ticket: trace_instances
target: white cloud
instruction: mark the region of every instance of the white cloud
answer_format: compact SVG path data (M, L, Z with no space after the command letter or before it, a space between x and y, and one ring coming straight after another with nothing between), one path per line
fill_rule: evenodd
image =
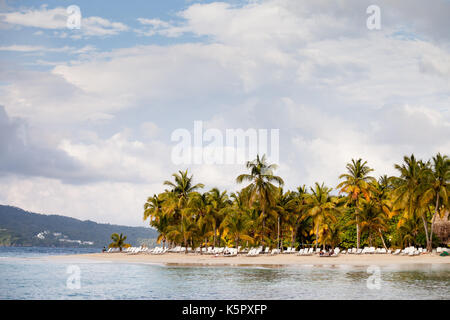
M72 31L67 28L67 20L69 15L66 10L66 8L58 7L52 9L48 9L47 6L42 6L38 9L26 9L18 11L4 13L0 13L0 19L4 22L13 25L27 27L31 27L43 29ZM90 17L85 17L82 15L80 30L74 30L76 35L81 34L85 36L110 36L129 30L128 26L120 22L113 22L101 17L92 16ZM65 33L57 33L59 36L64 37Z
M83 166L86 172L97 173L97 182L86 185L63 185L56 179L19 179L1 187L0 197L28 208L61 212L64 199L78 204L69 214L80 215L94 211L107 221L108 211L122 223L127 222L126 212L135 219L146 196L162 190L162 182L178 169L170 162L170 131L179 127L191 129L194 120L206 120L205 128L280 128L280 173L290 189L302 184L312 185L317 180L335 188L339 175L352 158L364 158L378 173L394 174L393 164L402 161L402 156L413 152L420 157L429 158L436 152L448 152L450 90L449 86L450 56L448 33L435 31L448 25L435 10L414 0L410 7L382 1L382 31L369 32L365 25L367 1L349 2L270 0L237 6L223 3L193 4L179 14L181 22L141 18L142 32L171 36L193 35L196 41L162 45L136 46L105 51L87 50L86 55L58 64L49 72L19 71L2 75L0 103L5 105L10 115L23 117L35 125L49 131L56 127L60 130L53 143ZM237 174L245 171L244 166L205 166L190 167L197 182L232 190L238 187L234 181ZM48 200L54 197L59 200L50 205L32 195L35 190L49 190ZM121 29L98 19L92 19L99 28ZM411 25L403 9L417 19ZM79 127L94 132L81 135ZM400 30L411 37L395 36ZM421 7L429 17L419 17ZM29 197L19 195L21 187ZM109 204L119 202L116 208ZM24 46L22 50L35 50Z
M32 178L2 177L0 181L0 203L17 206L30 211L40 213L65 215L83 220L87 219L102 223L121 224L135 226L141 226L148 225L148 220L145 224L142 219L143 213L143 205L152 191L163 191L159 184L137 185L129 183L103 182L87 185L80 187L76 185L64 184L57 180L44 178Z

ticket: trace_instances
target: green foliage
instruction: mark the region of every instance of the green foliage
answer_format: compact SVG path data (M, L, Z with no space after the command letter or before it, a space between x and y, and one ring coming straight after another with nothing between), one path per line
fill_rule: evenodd
M433 217L442 214L449 209L448 194L449 190L450 164L448 157L439 154L431 160L426 162L417 159L413 156L404 158L404 164L395 164L400 176L382 176L377 180L368 174L374 171L362 159L354 160L346 165L347 172L339 176L341 181L337 187L339 195L334 197L332 189L316 182L312 188L302 186L293 191L282 190L283 179L275 174L276 165L266 163L265 155L248 162L246 167L249 172L239 175L236 179L237 183L247 182L241 190L228 196L226 191L220 191L216 188L203 193L199 191L204 184L193 184L193 176L184 171L174 174L174 182L166 181L169 190L149 198L144 207L144 217L160 232L159 241L187 246L228 245L262 245L272 247L299 247L315 245L348 248L370 246L402 247L410 244L429 247L423 221L430 238ZM433 245L440 243L433 234Z

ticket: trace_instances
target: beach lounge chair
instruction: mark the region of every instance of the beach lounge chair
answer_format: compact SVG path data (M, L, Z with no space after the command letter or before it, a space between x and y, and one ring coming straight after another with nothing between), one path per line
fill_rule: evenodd
M234 251L235 249L234 248L230 248L226 247L223 251L223 256L225 257L229 257L234 256L235 251ZM236 254L237 256L237 253Z
M266 247L264 253L265 254L269 254L270 250L270 248L268 247Z

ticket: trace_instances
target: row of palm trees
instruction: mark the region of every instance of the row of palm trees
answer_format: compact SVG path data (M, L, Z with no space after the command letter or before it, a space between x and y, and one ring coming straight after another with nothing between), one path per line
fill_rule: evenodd
M362 244L400 247L413 244L423 244L431 251L434 242L439 241L433 234L433 227L437 216L443 217L449 206L450 162L448 156L438 154L429 161L418 160L414 155L405 156L403 164L394 164L399 176L382 176L377 179L370 175L373 171L363 159L353 159L346 166L347 172L339 176L340 181L334 193L332 188L316 183L310 189L303 185L292 191L283 190L284 179L274 174L278 165L268 164L264 155L246 163L247 172L238 176L236 182L245 186L239 191L229 194L216 188L203 192L204 185L200 183L194 184L193 176L186 170L173 174L173 181L163 182L169 188L161 193L148 198L144 206L144 220L149 219L150 225L159 231L158 243L188 247L258 245L280 248L287 246L295 247L309 245L328 247L340 246L345 247L355 246L359 248Z

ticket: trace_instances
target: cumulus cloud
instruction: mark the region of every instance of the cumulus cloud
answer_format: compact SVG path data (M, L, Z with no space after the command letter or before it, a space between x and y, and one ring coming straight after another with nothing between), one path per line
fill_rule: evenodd
M97 194L105 204L117 195L119 201L130 206L133 216L138 215L145 196L163 190L161 183L179 168L172 164L170 133L179 127L192 130L193 120L204 120L206 128L251 128L280 128L280 175L284 176L288 188L319 181L335 188L338 176L352 158L365 158L378 174L394 174L393 164L401 161L403 155L413 153L424 158L449 150L449 104L450 50L448 35L449 21L443 14L450 4L437 0L438 5L428 6L419 1L379 2L382 11L382 30L370 31L366 27L368 1L302 1L266 0L234 5L222 2L193 4L178 13L176 22L146 16L138 19L142 27L137 33L181 38L164 45L140 45L100 51L90 50L88 55L56 64L48 71L15 70L1 74L2 85L0 99L10 115L24 118L37 127L64 130L52 143L57 151L97 178L96 182L83 186L73 184L59 190L61 181L68 181L57 171L51 178L14 181L14 188L0 190L0 198L54 210L62 204L50 208L39 202L26 201L13 191L25 186L31 191L48 185L49 197L66 197L72 201L85 197L95 202L87 193ZM235 176L245 170L243 166L194 165L189 167L199 183L235 190ZM117 220L127 221L128 214L121 205L106 207ZM84 205L72 210L81 215ZM80 136L81 128L91 133ZM15 48L33 51L32 47ZM22 16L9 16L14 21ZM109 26L97 21L104 29ZM38 19L30 16L36 25ZM18 166L16 172L25 172Z
M0 21L12 25L26 27L31 27L52 30L61 30L72 31L67 28L68 13L66 8L59 7L48 10L47 6L42 6L38 9L27 9L3 13L0 13ZM116 22L100 17L95 16L85 17L82 16L80 30L74 30L75 35L90 36L109 36L116 35L129 29L128 26L120 22ZM58 35L63 36L63 34L58 33Z
M45 147L40 144L36 145L29 135L26 123L18 119L10 119L6 113L3 106L0 106L0 175L6 175L15 174L25 176L43 176L56 178L67 181L79 178L81 166L64 152L60 150Z

